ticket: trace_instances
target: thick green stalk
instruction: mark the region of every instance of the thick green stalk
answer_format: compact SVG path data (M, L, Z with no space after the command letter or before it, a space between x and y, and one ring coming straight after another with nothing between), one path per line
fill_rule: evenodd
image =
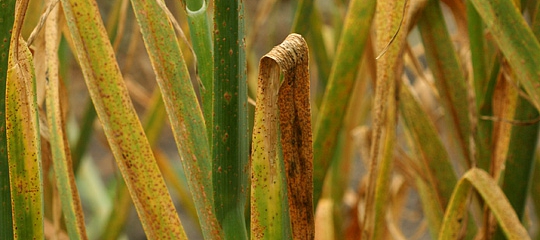
M225 239L247 239L247 234L244 215L246 201L249 147L247 116L247 91L245 50L244 27L244 9L242 0L215 0L214 5L214 102L213 137L212 144L214 197L217 217L225 233Z
M331 13L332 11L332 21L334 29L334 34L333 34L335 39L339 39L340 36L343 29L343 25L344 17L345 17L342 11L346 6L346 4L342 2L338 1L332 1L334 2L332 6ZM331 47L335 50L337 46L337 41L335 41L333 46Z
M7 152L6 127L6 115L5 110L6 84L8 61L8 55L10 46L11 30L13 26L15 14L15 0L7 0L1 2L0 7L0 29L0 110L0 136L0 224L0 239L13 239L12 217L10 197L11 198L9 183L9 169Z
M323 198L327 198L326 193L330 193L330 197L334 203L338 203L343 202L345 194L348 188L348 183L351 177L351 167L353 163L354 155L357 151L353 135L354 128L364 121L366 117L365 113L370 111L371 105L366 101L368 85L369 81L356 81L350 100L343 126L340 131L336 145L336 150L334 153L332 162L329 171L329 175L325 181L323 189ZM344 212L341 204L332 204L333 208L333 234L335 238L342 239L346 236L342 227L345 222ZM362 66L360 70L367 73L366 68ZM365 66L365 59L361 65Z
M214 65L213 60L212 35L210 31L210 26L207 13L207 5L205 0L189 0L187 3L186 9L193 48L195 52L197 61L197 73L202 85L200 90L202 98L203 114L205 120L207 133L210 144L208 145L212 146L211 140L212 142L213 107L213 75Z
M206 9L207 3L206 5L206 0L185 0L186 5L186 9L189 11L194 11L201 10L204 8L205 11Z

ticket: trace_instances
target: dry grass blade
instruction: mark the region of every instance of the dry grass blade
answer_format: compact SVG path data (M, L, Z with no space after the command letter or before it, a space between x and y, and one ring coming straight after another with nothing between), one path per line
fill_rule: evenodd
M46 10L45 11L40 18L40 20L38 24L29 37L27 43L28 46L32 45L33 41L40 31L45 24L46 23L46 19L56 6L59 1L60 0L50 1L49 3Z
M493 156L491 159L491 168L490 173L495 179L499 179L504 170L512 131L512 122L503 121L513 119L516 111L518 96L517 89L511 85L510 81L513 81L504 74L498 74L497 82L494 89L492 101L493 107L493 117L485 116L481 117L485 119L487 117L494 120L492 137L493 145ZM503 63L502 70L509 67Z
M280 175L280 160L284 162L288 196L289 210L293 239L312 239L314 235L314 222L312 196L312 158L311 113L310 109L309 94L308 49L304 40L299 34L291 34L284 42L262 58L259 67L259 85L256 112L256 122L253 139L253 166L257 167L267 164L271 170L265 175L253 168L252 175L252 236L272 239L272 236L266 235L275 216L261 217L266 214L266 206L260 203L266 200L267 196L263 195ZM285 230L288 226L285 222L282 226L274 226ZM280 83L280 74L283 74L283 81ZM279 147L283 151L280 157ZM267 204L278 204L271 201ZM277 202L281 199L273 199ZM277 121L279 117L279 126Z

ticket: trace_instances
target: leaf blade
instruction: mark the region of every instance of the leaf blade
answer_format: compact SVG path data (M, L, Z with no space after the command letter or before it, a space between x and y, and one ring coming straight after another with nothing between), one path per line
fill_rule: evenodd
M530 239L526 230L521 224L516 214L512 208L504 194L493 179L483 170L476 168L467 171L457 185L453 193L448 207L445 213L443 224L440 231L439 240L448 239L454 239L459 235L461 223L463 216L467 211L467 198L472 187L479 192L495 216L507 237L512 240L525 239Z
M22 39L15 41L18 36L13 34L11 44L10 59L6 87L6 120L7 150L9 161L11 200L13 219L14 238L26 239L39 238L44 238L43 219L44 215L43 202L43 189L41 159L41 147L34 74L31 53ZM14 46L18 43L18 49Z
M290 34L283 43L276 47L261 59L259 67L259 83L253 135L252 189L251 216L251 233L252 238L274 239L279 238L291 238L296 239L303 238L312 239L314 235L314 222L311 179L313 166L312 161L311 118L309 95L308 49L304 39L299 34ZM280 82L280 74L283 74L283 82ZM292 228L292 236L287 235ZM287 198L288 206L283 203Z
M480 0L471 0L474 6L493 35L496 42L518 77L519 81L531 99L536 108L540 110L540 87L536 81L540 75L540 58L537 56L540 51L540 45L531 30L514 4L511 0L496 0L492 1Z
M129 97L111 46L104 27L95 2L90 0L61 0L70 32L77 50L77 55L92 99L98 115L119 168L125 180L146 233L149 238L157 238L178 237L185 238L185 234L152 152L141 126Z

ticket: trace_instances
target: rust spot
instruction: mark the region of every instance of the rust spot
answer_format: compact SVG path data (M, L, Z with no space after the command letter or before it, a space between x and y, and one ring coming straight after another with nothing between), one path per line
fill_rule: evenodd
M224 99L228 102L226 103L230 103L230 99L231 101L232 96L229 92L225 92L224 97L223 95Z

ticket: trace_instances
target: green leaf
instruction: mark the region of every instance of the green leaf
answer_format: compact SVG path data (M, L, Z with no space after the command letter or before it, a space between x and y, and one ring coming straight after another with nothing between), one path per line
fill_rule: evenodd
M535 157L535 152L538 140L538 134L540 123L536 120L540 115L534 105L530 103L528 99L519 96L514 117L514 121L523 121L525 124L513 124L512 129L505 167L502 189L520 220L523 220L526 202L531 184L533 179L533 173ZM537 27L540 26L540 17L537 13L533 19L532 28L537 39L540 35L540 29ZM504 239L500 228L496 231L495 239ZM540 4L536 4L537 11L540 6Z
M244 6L242 0L215 0L214 5L214 72L213 135L212 146L214 197L217 217L227 239L248 239L244 215L248 186L247 178L249 168L248 164L249 152L247 90L247 71L245 55L244 22Z
M536 109L540 109L540 88L538 84L538 79L540 76L540 45L526 22L516 6L511 0L470 0L482 18L488 29L493 36L500 49L508 61L508 63L512 68Z

